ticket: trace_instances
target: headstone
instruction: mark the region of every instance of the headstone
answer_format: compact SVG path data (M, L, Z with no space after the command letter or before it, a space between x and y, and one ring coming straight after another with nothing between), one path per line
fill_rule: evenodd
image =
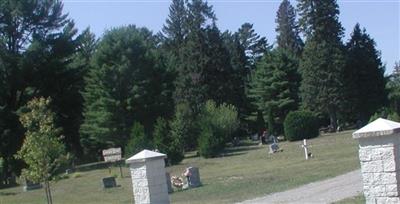
M106 177L102 179L103 187L104 188L112 188L117 186L116 182L115 177Z
M269 153L271 154L276 153L279 149L279 147L277 143L272 143L274 144L269 145Z
M251 137L252 141L258 141L259 139L257 132L255 135L254 133Z
M188 167L185 172L185 177L186 175L188 186L191 188L195 188L201 186L199 170L197 167Z
M126 160L126 163L130 165L130 169L132 181L133 190L134 198L136 204L168 204L171 202L169 201L168 188L166 178L165 164L164 160L167 155L147 150L144 150Z
M353 133L353 138L358 140L359 144L359 156L361 167L361 172L363 180L363 191L367 204L387 203L391 204L400 203L400 132L400 123L395 122L379 118L371 123Z
M166 180L168 191L168 193L172 193L173 191L171 180L171 177L169 173L167 171L166 173Z
M23 191L26 192L31 190L38 189L42 188L42 185L39 183L35 183L28 180L27 181L26 179L25 184L23 188Z

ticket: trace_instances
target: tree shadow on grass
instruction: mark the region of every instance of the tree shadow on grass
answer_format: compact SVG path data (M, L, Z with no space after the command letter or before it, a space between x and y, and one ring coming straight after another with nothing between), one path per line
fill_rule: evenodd
M18 194L20 193L14 192L0 192L0 196L13 196Z

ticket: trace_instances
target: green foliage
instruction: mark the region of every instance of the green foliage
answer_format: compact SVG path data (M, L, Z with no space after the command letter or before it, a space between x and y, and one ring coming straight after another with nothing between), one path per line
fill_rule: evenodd
M171 130L167 121L162 118L158 118L155 125L153 133L153 141L155 148L156 148L162 153L163 153L167 154L169 163L172 164L178 164L184 158L183 145L183 140L180 134L176 134L175 130L176 131L179 132L177 126L179 125L176 119L173 121L175 129L174 130L174 134Z
M398 62L396 62L391 75L388 80L387 85L386 83L386 88L388 92L388 97L390 105L390 106L395 112L400 113L400 61Z
M34 182L42 182L49 181L54 175L58 167L62 164L65 147L60 141L61 137L60 133L61 129L55 127L54 121L55 115L50 109L50 99L38 98L40 99L35 98L28 103L26 108L20 116L20 120L26 131L23 145L20 151L18 151L17 157L22 160L27 164L27 168L23 170L22 174L24 178L28 179Z
M345 66L345 58L343 46L341 40L343 33L343 29L338 19L339 11L336 0L298 0L298 8L300 17L299 22L307 38L306 44L302 56L300 63L300 69L302 80L300 89L303 106L307 109L317 112L328 114L330 119L330 125L335 129L337 126L337 116L343 100L343 93L344 79L343 74Z
M277 25L276 29L277 35L277 41L278 47L287 51L299 57L303 48L304 44L302 40L299 35L299 27L296 21L296 14L295 10L291 4L289 0L283 0L278 9L276 21Z
M384 75L385 69L381 61L379 52L376 48L376 42L367 34L365 29L361 30L360 25L356 23L351 38L347 44L347 62L345 71L346 103L346 110L352 110L345 114L349 119L354 121L359 120L363 122L367 122L371 115L387 103L387 94L385 87L386 80Z
M4 162L3 158L0 157L0 178L3 178L4 176ZM0 183L0 186L2 186L2 183Z
M232 134L236 131L239 126L238 115L237 111L235 107L231 105L223 104L217 106L215 102L211 101L207 101L202 110L199 121L200 130L199 141L199 151L200 155L207 158L216 156L223 148L226 142L230 141L232 138Z
M135 122L132 127L130 137L125 147L124 152L125 157L128 158L138 153L144 149L152 149L152 145L151 142L146 136L144 128L140 123L136 122Z
M260 37L260 35L256 33L253 27L253 24L249 23L244 23L239 29L237 33L238 36L240 41L241 46L243 47L247 58L246 68L249 70L250 75L250 71L254 70L257 63L261 58L263 54L270 50L270 46L268 45L267 40L265 37Z
M51 107L56 113L55 123L63 129L63 140L66 144L67 149L71 151L79 151L79 138L78 131L81 117L82 101L79 91L83 79L80 70L69 66L77 45L79 44L76 40L76 30L73 23L62 11L63 5L61 1L48 0L34 1L23 1L5 0L0 2L0 13L4 18L0 18L0 34L1 38L0 53L0 109L4 108L1 118L5 121L4 126L0 128L0 156L4 157L8 177L11 173L20 174L20 166L13 156L22 146L24 131L18 119L17 113L27 101L35 97L50 96L53 100Z
M72 174L72 178L78 178L82 177L82 174L78 172L76 172Z
M391 120L396 122L400 122L400 118L399 114L398 114L395 112L391 112L387 117L388 120Z
M298 92L300 84L300 77L298 71L298 59L286 51L281 49L277 49L267 54L257 66L257 69L255 73L254 78L251 84L250 95L254 100L254 103L266 118L268 116L268 129L276 134L282 133L281 127L288 112L297 109L299 102Z
M284 122L284 126L285 138L290 141L294 141L299 140L313 138L318 136L319 134L319 127L317 118L312 112L306 111L293 111L288 114Z
M134 26L128 26L113 29L106 32L99 44L97 49L93 57L92 66L86 79L86 86L83 92L85 110L83 114L84 120L80 130L81 136L81 141L87 155L92 155L96 156L101 149L113 146L125 146L128 140L132 124L136 121L142 124L147 132L150 132L157 117L167 115L171 108L171 94L165 92L169 87L168 77L161 57L156 51L156 38L147 28L138 28Z

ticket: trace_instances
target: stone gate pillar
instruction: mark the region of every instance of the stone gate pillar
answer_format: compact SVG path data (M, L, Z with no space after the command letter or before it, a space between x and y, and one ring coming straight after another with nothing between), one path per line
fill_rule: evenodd
M367 204L383 204L400 203L399 193L400 191L400 151L400 123L380 118L376 120L353 133L353 138L359 140L359 156L363 181L363 190L366 201Z
M168 189L166 181L166 175L164 157L165 159L167 155L147 150L144 150L139 153L126 160L126 163L130 165L130 169L132 181L134 198L136 204L168 204L171 202L169 200Z

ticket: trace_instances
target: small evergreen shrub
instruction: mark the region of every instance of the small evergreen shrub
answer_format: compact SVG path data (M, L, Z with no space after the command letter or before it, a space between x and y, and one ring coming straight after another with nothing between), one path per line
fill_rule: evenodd
M125 147L125 158L128 158L141 151L144 149L152 149L151 143L148 140L145 134L145 132L144 128L140 123L136 122L133 125L131 132L130 138L126 146Z
M179 119L174 119L171 125L174 130L172 131L169 125L168 121L162 118L158 118L155 125L153 133L153 142L155 147L162 153L167 154L169 164L177 164L183 160L184 156L184 149L182 133L180 129L181 124Z
M319 134L319 129L317 117L311 112L307 111L293 111L288 114L284 122L284 130L286 139L290 141L294 141L299 140L313 138L318 136Z

